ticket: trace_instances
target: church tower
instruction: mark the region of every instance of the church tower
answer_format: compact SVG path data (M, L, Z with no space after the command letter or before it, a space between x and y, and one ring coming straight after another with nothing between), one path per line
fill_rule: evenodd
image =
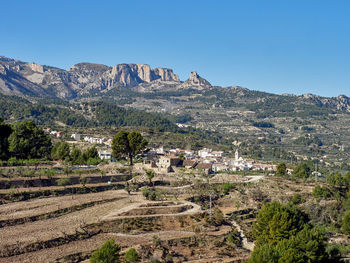
M240 154L239 149L236 149L235 154L235 159L237 162L240 158Z

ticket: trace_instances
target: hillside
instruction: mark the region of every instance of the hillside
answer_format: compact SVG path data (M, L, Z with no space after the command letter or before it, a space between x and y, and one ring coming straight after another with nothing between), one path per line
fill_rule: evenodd
M282 160L291 161L304 158L311 158L339 165L348 163L350 158L350 134L349 130L350 110L350 98L344 95L330 98L307 94L299 96L291 95L279 95L249 90L238 86L224 87L213 86L196 72L192 72L186 81L180 81L172 69L158 68L152 69L146 64L118 64L112 67L98 64L79 63L66 70L0 57L0 91L5 94L0 101L1 109L1 117L8 121L22 119L33 119L40 125L64 125L68 127L122 127L129 126L155 128L161 132L194 133L213 142L220 142L220 147L227 149L241 148L243 154L257 159ZM191 143L181 143L179 139L174 140L173 146L190 147L206 146L197 140ZM174 123L187 128L178 128ZM165 138L159 134L158 139Z

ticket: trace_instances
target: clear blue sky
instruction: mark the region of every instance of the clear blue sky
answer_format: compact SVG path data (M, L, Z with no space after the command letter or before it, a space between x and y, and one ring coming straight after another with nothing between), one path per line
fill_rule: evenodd
M66 69L79 62L91 62L112 65L120 63L144 63L154 67L170 67L184 80L188 78L190 71L195 70L214 85L226 86L239 85L250 89L278 93L292 93L296 94L311 93L327 96L350 95L350 1L346 0L263 0L241 0L213 1L197 0L177 1L157 0L110 1L66 0L20 1L13 0L1 2L0 39L0 55L11 57L25 61L49 65Z

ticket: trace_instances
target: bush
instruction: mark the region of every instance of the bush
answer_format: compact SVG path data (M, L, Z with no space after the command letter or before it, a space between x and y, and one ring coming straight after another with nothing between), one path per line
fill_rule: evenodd
M88 165L98 165L100 163L100 159L98 158L89 158L86 163Z
M294 194L291 200L292 203L296 205L302 203L304 200L300 194Z
M331 174L327 176L326 181L329 185L336 187L340 187L347 186L347 182L345 177L344 177L338 172Z
M159 200L160 198L159 194L155 189L146 187L142 189L142 193L144 197L148 200L154 201L155 200Z
M60 186L65 186L70 184L71 182L70 178L66 177L62 178L59 178L57 181L57 185Z
M222 188L223 194L226 195L234 188L234 184L228 182L224 182L226 183L223 183Z
M101 246L101 248L96 251L91 255L90 260L91 263L115 263L120 262L119 260L119 256L120 248L115 242L113 239L111 239L107 241Z
M139 259L139 255L138 253L134 248L130 248L125 254L124 259L125 257L126 262L130 263L134 263L139 261L140 257Z
M332 195L330 190L326 187L324 187L317 185L314 189L312 193L312 196L317 199L326 199L330 197L332 196L330 195Z

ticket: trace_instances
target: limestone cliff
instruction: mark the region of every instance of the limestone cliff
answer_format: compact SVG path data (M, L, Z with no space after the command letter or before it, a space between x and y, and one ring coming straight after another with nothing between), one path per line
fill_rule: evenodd
M184 87L195 87L203 89L204 88L210 88L211 86L211 84L205 79L199 76L197 72L196 71L192 71L194 72L191 72L189 77L183 84Z

